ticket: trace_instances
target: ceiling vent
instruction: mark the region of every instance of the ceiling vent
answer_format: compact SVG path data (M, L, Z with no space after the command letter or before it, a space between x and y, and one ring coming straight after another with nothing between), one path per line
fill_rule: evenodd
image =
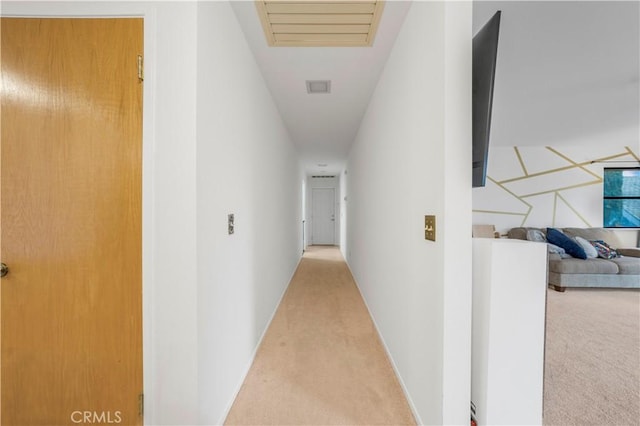
M372 46L384 5L384 1L374 0L257 0L256 6L266 37L269 46L284 47L309 47Z
M313 178L335 178L335 175L315 175L313 176L311 177Z
M331 91L331 80L306 80L307 94L329 94Z

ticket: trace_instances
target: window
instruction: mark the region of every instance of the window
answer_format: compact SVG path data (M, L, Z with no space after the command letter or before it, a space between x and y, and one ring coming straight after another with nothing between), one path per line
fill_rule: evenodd
M605 227L618 228L633 228L640 227L640 167L635 168L604 168L604 174L603 197L603 221Z

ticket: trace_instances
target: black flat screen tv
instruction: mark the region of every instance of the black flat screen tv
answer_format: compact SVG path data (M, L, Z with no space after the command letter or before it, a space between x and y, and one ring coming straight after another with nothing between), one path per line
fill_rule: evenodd
M501 11L497 11L493 16L473 37L472 71L472 187L485 187L490 137L491 117L499 32Z

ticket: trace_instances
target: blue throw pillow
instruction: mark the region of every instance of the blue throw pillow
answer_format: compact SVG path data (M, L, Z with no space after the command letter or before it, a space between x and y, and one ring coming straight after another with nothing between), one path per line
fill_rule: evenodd
M573 257L583 259L588 259L585 250L575 241L560 231L554 228L547 228L547 240L551 243L563 248L565 252Z

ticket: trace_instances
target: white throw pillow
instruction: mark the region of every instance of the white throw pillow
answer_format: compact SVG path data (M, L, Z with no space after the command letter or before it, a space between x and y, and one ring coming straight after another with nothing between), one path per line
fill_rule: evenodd
M587 240L579 236L576 236L575 239L578 244L583 248L587 256L587 258L596 258L598 257L598 253L594 246Z

